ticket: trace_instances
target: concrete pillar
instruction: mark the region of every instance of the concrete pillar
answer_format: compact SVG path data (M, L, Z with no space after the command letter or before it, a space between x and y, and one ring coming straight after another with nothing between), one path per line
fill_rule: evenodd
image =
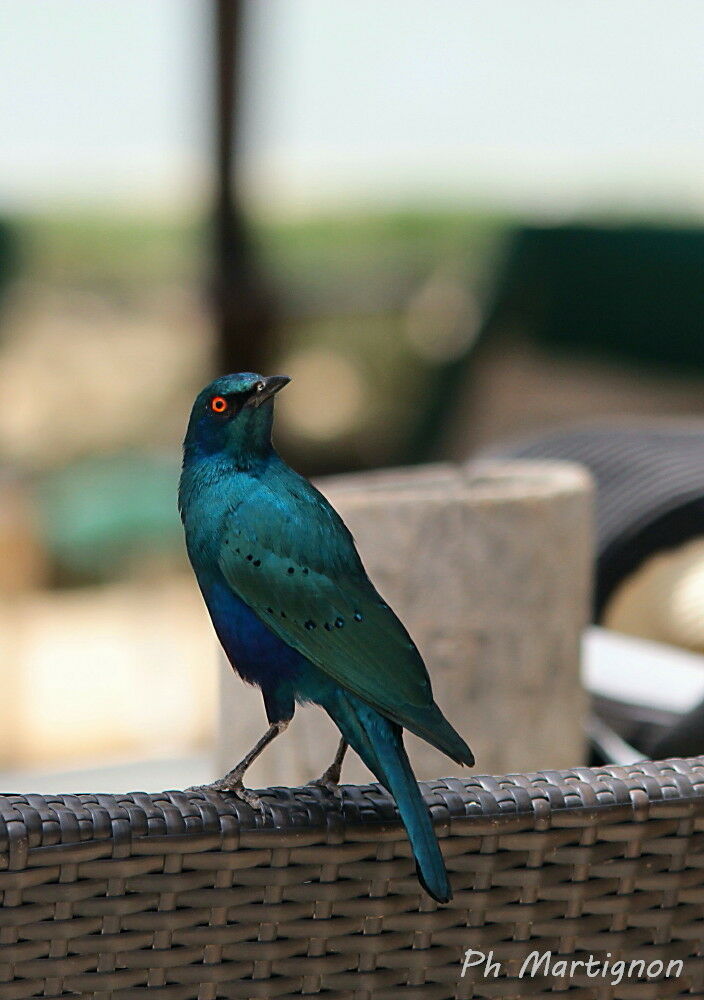
M586 703L579 676L579 640L588 614L592 561L590 480L580 467L564 463L522 462L440 465L353 475L326 480L319 485L349 525L371 578L409 629L428 665L437 702L476 753L478 774L565 767L584 763L582 724ZM322 772L333 752L338 734L325 714L314 706L298 709L291 727L252 770L250 784L300 784ZM219 769L230 767L267 726L259 692L244 687L228 666L223 667ZM420 740L409 736L406 741L419 779L458 774L463 770ZM369 781L367 771L352 754L342 780Z

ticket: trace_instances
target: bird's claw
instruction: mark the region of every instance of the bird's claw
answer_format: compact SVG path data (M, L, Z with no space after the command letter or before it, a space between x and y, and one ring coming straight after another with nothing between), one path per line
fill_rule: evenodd
M339 775L335 776L326 771L318 778L307 783L307 787L318 787L325 790L336 798L341 799L342 793L339 784Z
M216 790L224 793L231 794L243 801L253 809L258 810L262 810L262 805L260 797L252 790L245 787L241 780L238 782L222 779L213 783L212 787Z
M233 795L248 805L254 810L261 811L263 807L261 800L258 794L252 790L244 786L242 779L225 775L224 777L208 784L187 789L187 791L191 791L210 790Z

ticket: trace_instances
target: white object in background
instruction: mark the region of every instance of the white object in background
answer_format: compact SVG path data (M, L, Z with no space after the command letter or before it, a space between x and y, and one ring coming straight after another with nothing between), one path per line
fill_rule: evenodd
M585 688L592 694L627 704L638 705L683 715L704 699L704 656L675 647L593 626L585 630L582 647L582 677Z

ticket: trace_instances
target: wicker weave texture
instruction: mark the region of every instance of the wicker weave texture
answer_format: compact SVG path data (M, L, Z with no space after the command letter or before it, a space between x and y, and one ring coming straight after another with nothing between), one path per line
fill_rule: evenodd
M173 1000L318 996L333 1000L444 1000L448 998L545 996L567 991L571 1000L606 1000L704 996L704 757L691 760L491 778L446 779L425 785L455 893L452 904L439 907L419 890L407 842L391 799L376 786L344 787L342 802L317 788L269 790L263 815L229 797L210 792L74 796L4 795L0 804L0 1000L73 996L120 1000L144 995ZM684 960L683 975L658 980L624 978L619 986L604 977L517 978L521 963L534 950L568 958ZM463 953L470 948L492 954L502 974L487 978L478 966L460 977Z

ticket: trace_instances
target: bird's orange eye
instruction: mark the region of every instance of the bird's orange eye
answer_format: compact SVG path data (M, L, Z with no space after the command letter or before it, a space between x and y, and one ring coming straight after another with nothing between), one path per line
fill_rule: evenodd
M211 410L215 413L220 414L224 413L228 408L229 404L225 398L221 396L215 396L210 403Z

